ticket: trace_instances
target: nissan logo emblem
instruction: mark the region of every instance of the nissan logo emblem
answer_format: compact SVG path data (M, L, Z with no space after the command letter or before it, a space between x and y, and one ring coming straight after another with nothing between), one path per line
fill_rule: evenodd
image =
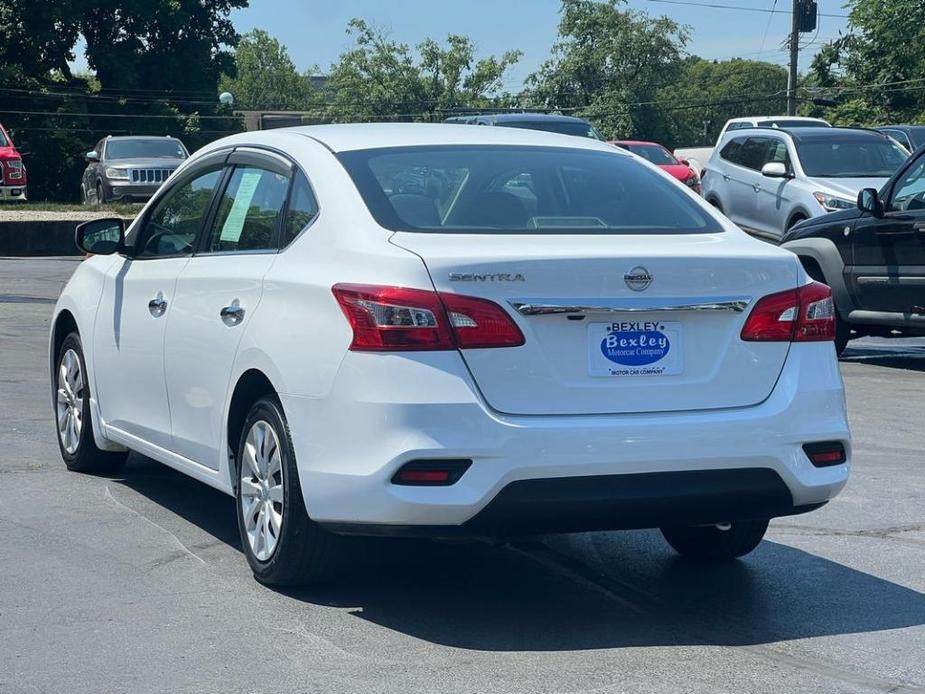
M624 281L628 288L638 292L643 291L649 287L654 278L644 266L635 266L624 275Z

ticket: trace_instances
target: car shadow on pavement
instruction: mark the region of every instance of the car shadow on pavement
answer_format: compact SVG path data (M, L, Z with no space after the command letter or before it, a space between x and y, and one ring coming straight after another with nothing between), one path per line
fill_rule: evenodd
M889 347L863 345L854 347L850 343L840 358L841 363L854 363L906 370L925 371L925 346Z
M925 595L898 584L786 545L767 540L746 559L719 565L700 564L681 559L669 550L656 530L538 538L505 544L432 542L420 540L346 538L351 559L338 579L328 585L276 591L292 600L293 610L303 603L344 608L353 616L409 636L450 647L494 651L547 651L692 644L749 645L832 635L881 631L925 624ZM121 483L230 546L241 550L232 498L142 457L134 456ZM242 555L240 572L250 571Z

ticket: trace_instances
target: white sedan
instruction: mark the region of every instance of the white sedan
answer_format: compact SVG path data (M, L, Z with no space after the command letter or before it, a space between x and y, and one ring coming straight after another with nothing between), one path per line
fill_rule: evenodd
M68 469L91 472L116 468L133 449L236 497L242 546L257 579L270 585L320 580L336 565L344 534L504 537L531 533L657 527L681 554L718 559L742 556L758 545L772 517L811 511L835 497L848 478L850 447L842 384L833 347L834 315L829 288L808 279L794 255L749 238L674 179L631 154L592 140L522 130L444 125L392 124L322 126L240 134L212 143L185 162L126 230L119 219L92 221L78 228L77 245L92 254L73 275L56 305L50 338L51 382L61 452Z

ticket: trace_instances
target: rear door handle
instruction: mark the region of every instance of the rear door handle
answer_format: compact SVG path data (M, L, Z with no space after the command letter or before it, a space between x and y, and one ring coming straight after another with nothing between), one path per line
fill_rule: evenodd
M731 179L731 177L727 174L722 174L724 181L730 181Z
M223 322L230 327L238 325L242 322L245 314L245 309L236 302L234 302L230 305L225 307L220 310L220 317Z
M753 188L756 193L761 191L761 189L760 185L756 184L753 184Z
M162 316L166 311L168 303L163 297L163 293L158 292L157 296L148 302L148 309L152 316L156 318Z

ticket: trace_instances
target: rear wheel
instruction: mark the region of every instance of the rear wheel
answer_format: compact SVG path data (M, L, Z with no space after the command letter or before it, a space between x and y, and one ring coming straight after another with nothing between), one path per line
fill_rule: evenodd
M114 472L125 463L128 452L108 452L100 450L94 441L90 410L90 392L85 363L79 333L73 332L66 337L62 344L57 357L55 376L55 409L59 448L66 467L72 471L96 473Z
M97 183L95 191L96 197L96 204L103 204L105 201L103 195L103 191L101 183Z
M238 486L236 492L239 529L243 549L256 579L265 584L277 586L319 582L331 577L336 567L338 538L320 527L308 517L301 488L289 429L279 401L273 396L264 396L251 407L244 423L237 454Z
M737 521L722 527L714 525L708 526L678 527L660 528L663 536L673 549L683 556L703 560L726 560L744 556L756 548L761 541L769 524L769 520L751 520L749 521Z

